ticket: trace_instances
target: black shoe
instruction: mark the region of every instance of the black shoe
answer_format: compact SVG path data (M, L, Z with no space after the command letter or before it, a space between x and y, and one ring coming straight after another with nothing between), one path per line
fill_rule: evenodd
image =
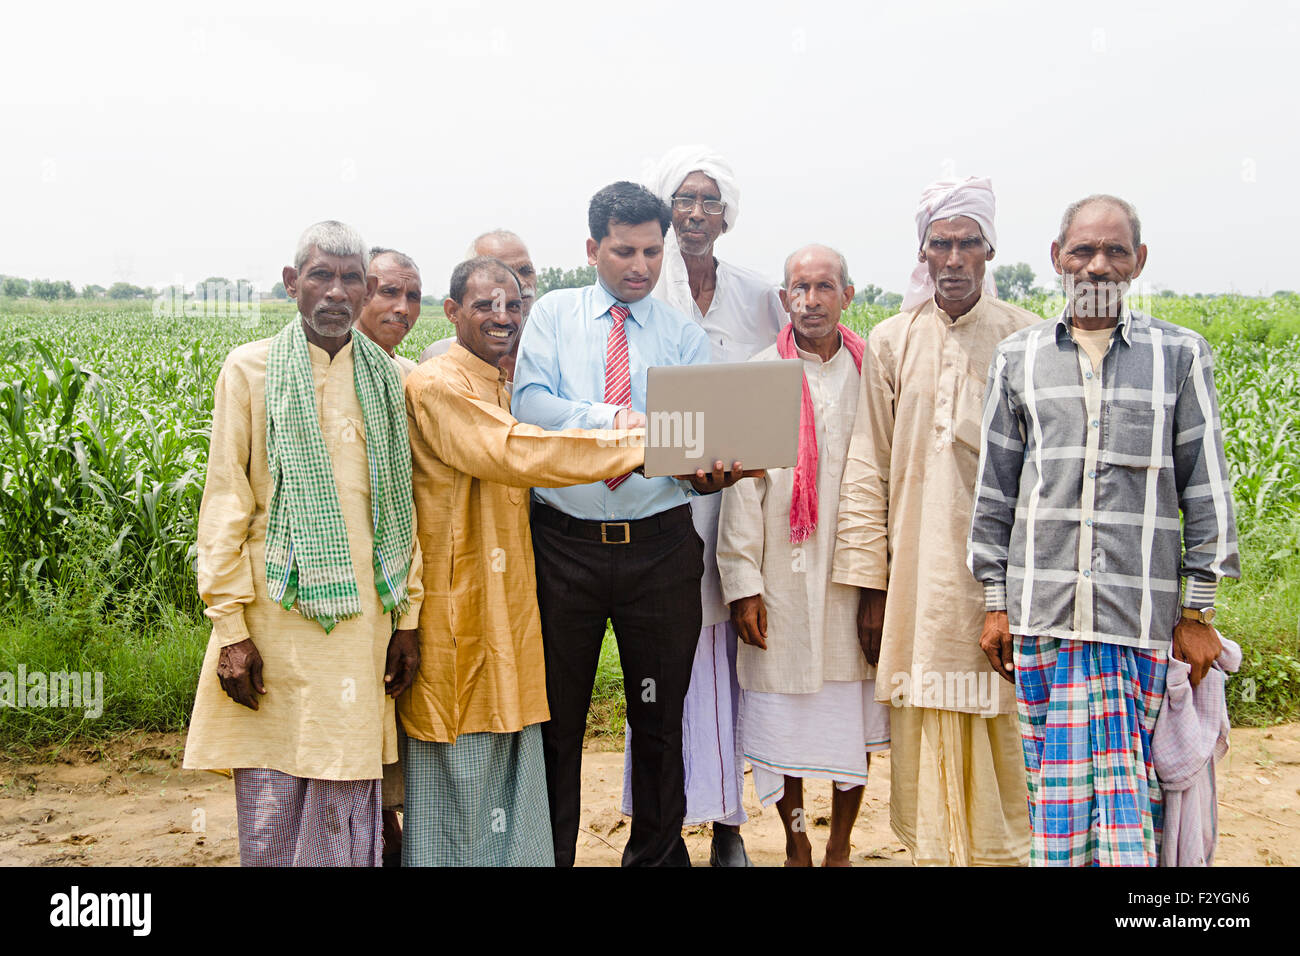
M742 838L739 832L728 830L719 830L714 828L711 845L710 866L715 867L754 867L746 852Z

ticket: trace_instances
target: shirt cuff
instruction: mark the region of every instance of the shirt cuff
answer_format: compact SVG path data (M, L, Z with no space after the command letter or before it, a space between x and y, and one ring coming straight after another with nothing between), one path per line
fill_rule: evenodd
M589 429L615 429L614 421L617 413L626 406L593 401L589 407L587 413L587 421L585 427Z
M1007 594L1005 582L984 582L984 590L985 608L987 612L1003 611L1007 610Z
M1184 607L1199 609L1214 606L1217 590L1217 581L1206 581L1188 576L1185 580L1185 589L1183 602Z
M411 602L410 608L399 620L395 629L396 630L418 629L421 607L421 602Z
M249 639L250 635L247 628L242 610L236 613L229 614L213 620L212 636L219 648L233 645Z

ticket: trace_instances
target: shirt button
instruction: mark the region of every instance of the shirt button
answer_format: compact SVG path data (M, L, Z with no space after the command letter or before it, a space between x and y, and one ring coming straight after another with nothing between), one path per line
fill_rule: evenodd
M1084 570L1082 575L1086 578L1090 578L1090 570Z
M1091 527L1093 524L1093 520L1089 518L1090 519L1085 519L1085 525Z
M1099 427L1099 421L1095 419L1091 421L1091 427L1095 428Z
M1092 372L1086 372L1085 374L1085 378L1089 380L1091 380L1094 376Z
M1095 479L1097 475L1096 470L1088 471L1088 477L1091 479Z

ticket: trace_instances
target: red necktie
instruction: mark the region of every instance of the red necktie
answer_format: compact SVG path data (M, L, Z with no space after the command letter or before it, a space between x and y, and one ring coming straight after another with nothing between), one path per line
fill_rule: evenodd
M613 321L608 341L605 374L605 403L630 408L631 390L627 340L623 323L630 313L629 308L619 305L612 305L609 311ZM604 480L608 487L613 490L620 486L631 473Z

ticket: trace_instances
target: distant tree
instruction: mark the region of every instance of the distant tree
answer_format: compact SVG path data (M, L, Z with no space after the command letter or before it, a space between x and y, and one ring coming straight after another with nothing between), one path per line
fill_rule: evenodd
M1291 290L1277 290L1273 295L1274 298L1278 298L1295 295L1295 293Z
M57 284L60 297L67 300L75 298L77 294L75 288L71 282L66 280L62 280Z
M118 300L122 300L136 298L145 293L145 290L137 286L124 282L119 281L112 284L107 291L108 298Z
M883 293L877 297L875 304L881 305L889 309L897 309L902 305L903 297L901 294L889 292L891 293Z
M446 296L423 295L421 299L422 306L439 306Z
M24 279L16 277L6 277L0 289L4 296L9 297L22 297L28 295L30 286L29 282Z
M1158 296L1162 298L1172 298L1176 297L1176 293L1172 290L1168 289L1163 289L1158 292Z
M544 269L539 273L537 293L539 297L552 290L566 288L579 288L594 284L596 280L596 268L590 265L563 271L556 267L551 267Z
M1005 299L1024 299L1035 293L1034 283L1035 275L1031 267L1024 262L1015 264L997 267L994 271L994 278L999 297Z
M87 299L103 297L106 291L104 287L96 284L88 284L82 288L82 297Z
M288 295L283 282L276 282L273 286L270 292L270 298L278 300L288 300Z
M869 283L864 287L857 290L853 302L867 304L874 304L881 294L883 290L878 286Z
M39 279L34 279L31 284L31 295L36 298L49 301L59 298L59 288L58 283L49 280Z

